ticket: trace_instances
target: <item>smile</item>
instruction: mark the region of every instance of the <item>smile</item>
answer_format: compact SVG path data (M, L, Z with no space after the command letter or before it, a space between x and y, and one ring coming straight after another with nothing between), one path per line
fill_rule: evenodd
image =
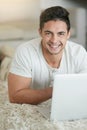
M49 46L54 49L57 49L60 45L61 47L61 44L57 45L50 44Z

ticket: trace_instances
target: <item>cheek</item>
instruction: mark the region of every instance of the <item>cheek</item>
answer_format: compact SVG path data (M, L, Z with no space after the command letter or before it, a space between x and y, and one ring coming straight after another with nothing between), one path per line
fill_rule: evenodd
M66 37L62 37L60 40L65 43L67 42L68 38Z
M61 42L63 47L65 47L67 40L68 39L61 39L60 42Z
M50 39L50 37L44 36L42 37L44 42L48 42Z

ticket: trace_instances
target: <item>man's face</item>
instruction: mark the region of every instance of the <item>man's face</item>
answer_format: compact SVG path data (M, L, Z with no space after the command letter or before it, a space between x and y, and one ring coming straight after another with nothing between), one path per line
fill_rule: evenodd
M65 47L67 39L70 37L70 32L67 31L67 26L65 22L58 20L54 21L49 21L45 23L43 28L41 29L43 30L39 30L40 34L42 38L42 48L44 52L44 53L48 53L52 55L56 55L62 52Z

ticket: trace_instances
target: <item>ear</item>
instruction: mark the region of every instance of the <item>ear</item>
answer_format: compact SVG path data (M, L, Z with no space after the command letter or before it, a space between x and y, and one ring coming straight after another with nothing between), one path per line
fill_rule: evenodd
M42 32L41 29L38 29L38 31L41 37Z
M71 35L71 29L68 33L67 39L69 39Z

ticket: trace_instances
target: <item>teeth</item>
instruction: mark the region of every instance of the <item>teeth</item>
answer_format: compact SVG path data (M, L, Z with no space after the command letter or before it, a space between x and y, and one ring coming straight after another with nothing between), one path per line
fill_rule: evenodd
M57 45L49 45L53 48L57 48L59 46Z
M53 46L53 48L57 48L59 46Z

